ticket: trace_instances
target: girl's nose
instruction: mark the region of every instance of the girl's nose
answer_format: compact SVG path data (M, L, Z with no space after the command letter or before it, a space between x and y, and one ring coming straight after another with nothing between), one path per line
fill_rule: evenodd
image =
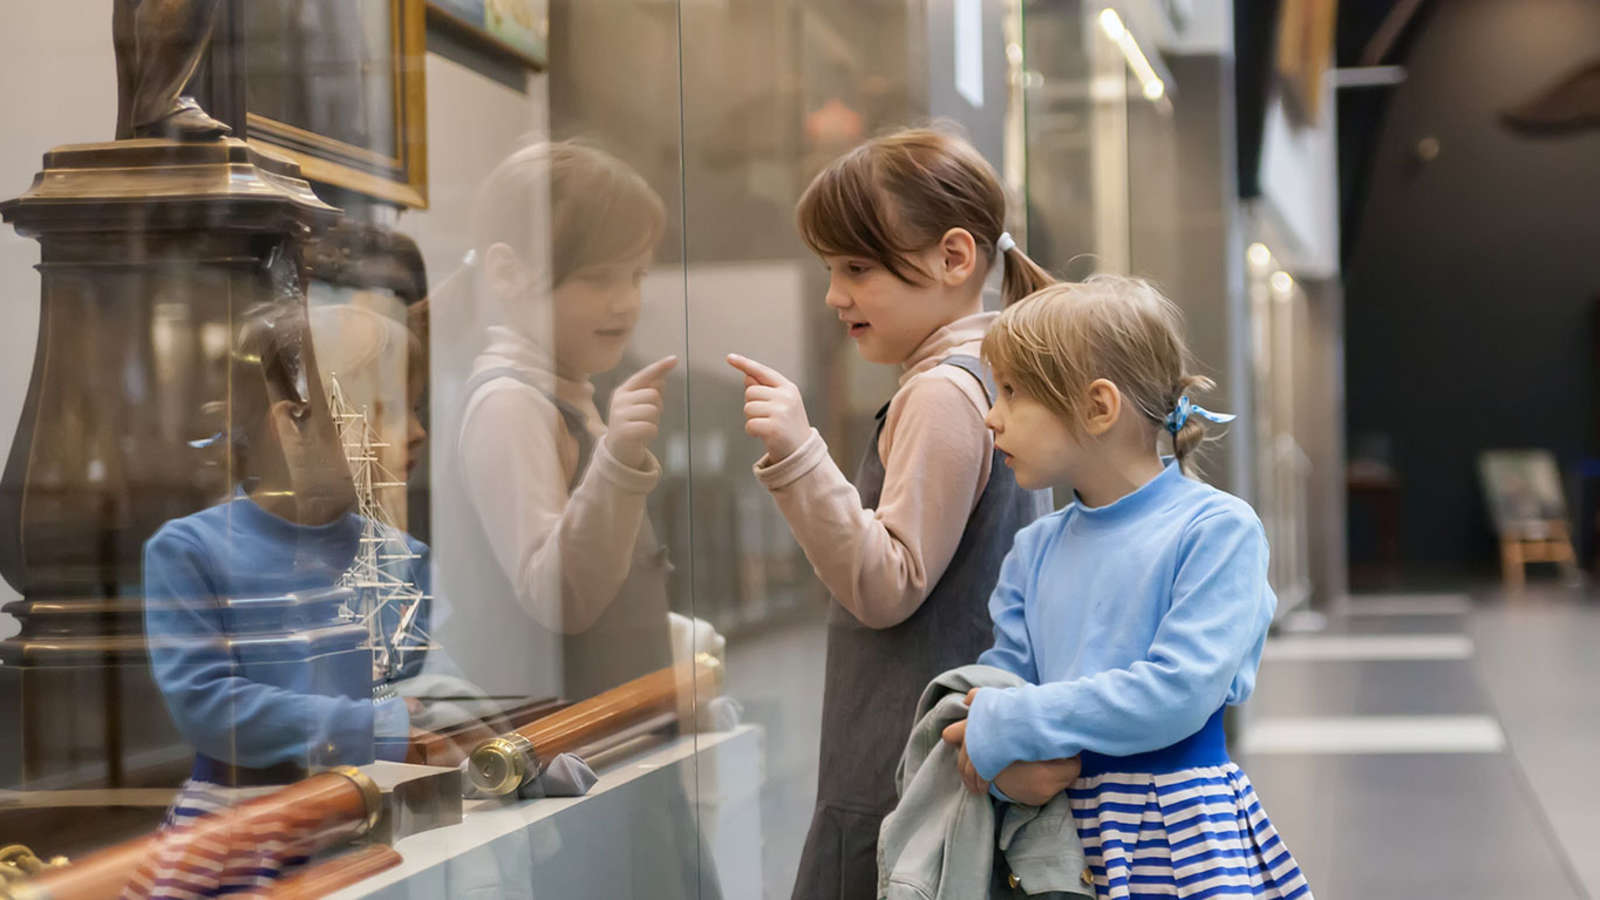
M837 309L844 309L853 305L849 296L838 283L838 278L830 278L829 287L824 299L828 306Z

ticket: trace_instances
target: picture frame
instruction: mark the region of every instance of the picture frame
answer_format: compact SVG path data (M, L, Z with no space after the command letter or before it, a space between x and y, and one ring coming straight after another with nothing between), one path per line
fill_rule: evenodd
M1567 514L1564 490L1556 457L1551 451L1540 449L1498 449L1480 452L1478 459L1479 473L1491 520L1497 534L1501 536L1529 536L1542 538L1552 522L1565 522Z
M548 0L426 0L427 18L430 25L447 30L480 48L507 58L534 71L545 71L548 66Z
M306 178L407 208L424 209L428 207L426 96L426 0L235 0L231 11L242 41L242 94L245 140L298 163Z
M1279 13L1275 68L1284 85L1289 112L1303 125L1314 127L1320 122L1325 76L1333 64L1334 37L1337 24L1337 0L1284 0Z

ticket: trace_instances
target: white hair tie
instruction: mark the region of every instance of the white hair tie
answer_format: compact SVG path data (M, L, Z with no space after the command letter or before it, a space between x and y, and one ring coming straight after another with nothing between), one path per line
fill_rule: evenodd
M1003 232L997 240L996 247L998 253L1003 254L1016 247L1016 244L1009 232Z

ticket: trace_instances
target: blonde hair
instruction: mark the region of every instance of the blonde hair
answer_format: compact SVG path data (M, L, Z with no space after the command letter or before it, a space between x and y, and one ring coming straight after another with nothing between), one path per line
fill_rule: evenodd
M909 285L930 277L910 256L935 246L949 229L960 227L971 233L988 267L997 262L997 243L1006 229L1006 197L997 173L967 141L938 129L905 129L866 142L833 161L816 176L801 197L796 210L799 231L804 241L818 255L856 256L874 261ZM1017 246L1004 252L1002 294L1007 305L1055 281Z
M1190 372L1194 361L1183 337L1183 316L1178 307L1149 282L1141 278L1098 273L1081 282L1056 284L1037 291L1003 312L986 335L981 353L987 363L1017 388L1076 426L1084 419L1083 405L1091 382L1103 378L1115 384L1128 404L1160 431L1184 394L1213 389L1212 379ZM1206 438L1205 422L1200 415L1191 415L1172 439L1173 453L1186 473L1192 471L1192 456Z

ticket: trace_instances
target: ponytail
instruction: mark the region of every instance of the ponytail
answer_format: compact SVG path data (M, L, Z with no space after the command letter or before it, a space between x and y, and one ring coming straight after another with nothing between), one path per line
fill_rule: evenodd
M1055 278L1030 258L1022 249L1007 241L1008 246L997 252L1003 266L1002 293L1003 305L1008 307L1027 296L1056 282Z
M1197 471L1193 458L1205 442L1207 437L1206 417L1200 415L1189 415L1172 438L1174 455L1184 473L1192 475ZM1192 392L1205 392L1215 388L1213 380L1204 376L1190 374L1180 378L1176 397L1172 403L1175 407L1179 399Z

